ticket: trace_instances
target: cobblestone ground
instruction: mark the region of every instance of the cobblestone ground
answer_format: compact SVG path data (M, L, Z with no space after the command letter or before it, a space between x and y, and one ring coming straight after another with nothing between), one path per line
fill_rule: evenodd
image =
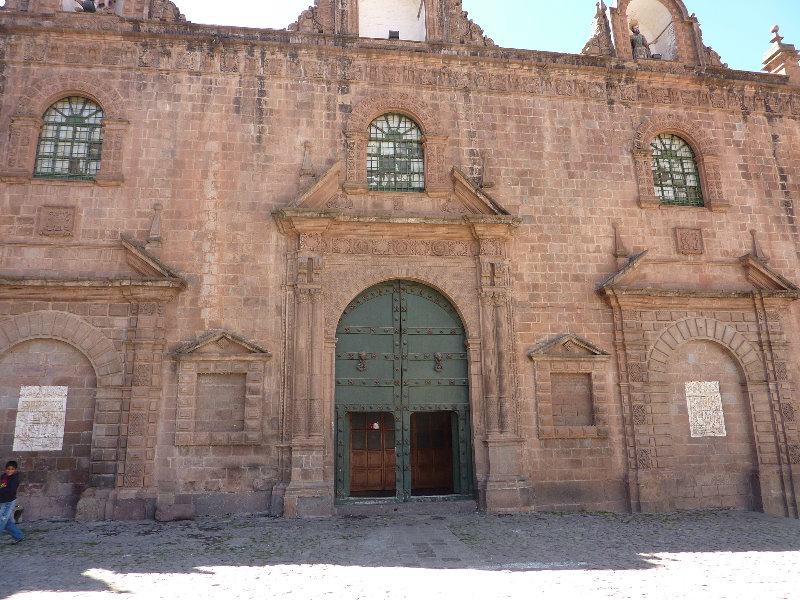
M767 600L800 598L800 521L743 512L722 511L659 515L569 514L540 513L522 516L479 515L344 517L315 520L282 520L259 515L211 518L176 523L134 522L83 523L46 520L22 523L28 539L13 546L6 534L0 542L0 598L23 600L154 598L201 600L227 598L340 598L345 599L456 598L623 598L673 599L682 598Z

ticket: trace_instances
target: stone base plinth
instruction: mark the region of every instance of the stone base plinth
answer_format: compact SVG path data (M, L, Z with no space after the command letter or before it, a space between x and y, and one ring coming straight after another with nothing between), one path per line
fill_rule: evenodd
M534 484L529 477L521 475L521 469L520 452L524 441L515 437L498 436L491 437L484 442L487 448L489 461L489 474L480 484L481 489L479 495L482 509L490 513L516 513L533 511L535 506L535 495Z

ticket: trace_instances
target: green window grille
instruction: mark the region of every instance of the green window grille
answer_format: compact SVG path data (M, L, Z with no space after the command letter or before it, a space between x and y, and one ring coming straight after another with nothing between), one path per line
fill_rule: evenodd
M651 142L652 156L652 170L656 194L663 205L692 206L704 206L696 162L694 152L684 139L672 134L660 134Z
M369 131L370 137L367 152L367 176L370 190L420 192L425 190L424 173L424 159L422 141L422 133L418 125L406 116L399 114L385 114L374 120L370 125Z
M43 117L44 124L39 138L34 173L34 177L73 179L91 179L99 172L102 141L102 129L101 122L104 115L101 108L94 102L86 98L74 96L60 100L48 108Z

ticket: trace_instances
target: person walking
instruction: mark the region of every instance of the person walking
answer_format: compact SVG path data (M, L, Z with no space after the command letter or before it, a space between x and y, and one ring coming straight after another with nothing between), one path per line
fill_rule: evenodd
M16 494L19 483L19 475L17 462L12 460L7 462L5 466L5 471L0 480L0 536L3 531L7 531L12 536L14 544L18 543L23 540L25 536L17 526L14 520L14 510L16 502Z

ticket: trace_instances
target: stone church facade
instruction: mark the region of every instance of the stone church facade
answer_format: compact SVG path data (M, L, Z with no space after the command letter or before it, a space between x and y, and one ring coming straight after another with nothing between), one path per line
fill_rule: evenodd
M762 74L730 70L703 41L699 24L681 0L622 0L597 6L593 36L579 55L498 48L462 10L460 0L318 0L285 31L193 25L167 0L115 0L86 13L61 0L6 0L0 21L0 457L18 460L24 477L20 497L28 515L118 520L263 510L290 517L326 516L362 504L472 500L485 511L578 510L645 511L732 507L797 518L800 483L798 418L800 237L794 206L800 198L800 69L797 51L774 30Z

